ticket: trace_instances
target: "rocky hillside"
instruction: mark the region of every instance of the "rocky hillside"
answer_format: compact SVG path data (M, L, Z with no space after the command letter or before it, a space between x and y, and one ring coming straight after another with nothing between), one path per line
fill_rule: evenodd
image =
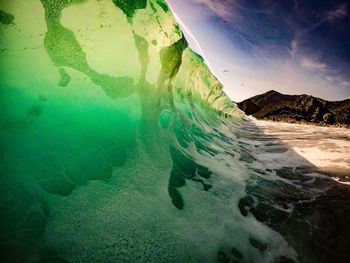
M303 123L312 123L322 125L333 125L350 127L350 98L342 101L328 101L308 95L285 95L273 90L271 90L263 94L252 97L237 104L240 109L244 111L248 115L252 115L257 118L260 119L279 121Z

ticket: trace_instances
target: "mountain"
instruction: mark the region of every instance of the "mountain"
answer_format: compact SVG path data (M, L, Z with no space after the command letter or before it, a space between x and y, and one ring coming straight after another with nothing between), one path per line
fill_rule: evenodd
M327 125L350 126L350 98L342 101L329 101L308 95L285 95L273 90L268 91L268 92L252 97L241 102L237 103L238 107L248 115L252 115L257 118L260 119L277 121L305 123L310 123L322 125Z

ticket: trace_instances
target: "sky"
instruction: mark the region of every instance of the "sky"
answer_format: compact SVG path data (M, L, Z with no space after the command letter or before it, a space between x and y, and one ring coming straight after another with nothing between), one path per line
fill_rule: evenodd
M330 100L342 100L350 96L350 0L194 0L166 0L184 33L191 48L204 57L206 63L212 71L224 85L224 89L231 99L237 102L272 89L287 94L308 94Z

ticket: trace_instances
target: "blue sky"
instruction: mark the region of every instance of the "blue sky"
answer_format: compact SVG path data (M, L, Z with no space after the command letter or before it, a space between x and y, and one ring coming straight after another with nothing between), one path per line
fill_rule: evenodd
M254 95L273 89L283 93L294 94L309 94L331 100L341 100L350 96L350 5L349 1L339 0L283 0L279 1L269 0L167 0L186 36L193 50L201 54L212 71L224 85L225 92L235 101L240 101Z

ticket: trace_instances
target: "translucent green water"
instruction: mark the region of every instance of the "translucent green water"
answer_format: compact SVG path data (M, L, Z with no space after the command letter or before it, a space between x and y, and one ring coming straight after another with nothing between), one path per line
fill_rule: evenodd
M241 262L268 262L287 247L281 237L252 218L243 218L238 210L237 203L244 190L247 174L242 164L234 157L238 149L231 135L233 125L241 120L241 114L222 90L222 86L210 72L200 56L191 51L165 2L161 0L98 0L1 0L0 5L0 68L1 104L0 136L1 176L0 182L1 208L1 262L204 262L217 260L220 249L237 249L237 253L245 255ZM276 251L263 255L246 245L249 235L253 232L277 245Z

